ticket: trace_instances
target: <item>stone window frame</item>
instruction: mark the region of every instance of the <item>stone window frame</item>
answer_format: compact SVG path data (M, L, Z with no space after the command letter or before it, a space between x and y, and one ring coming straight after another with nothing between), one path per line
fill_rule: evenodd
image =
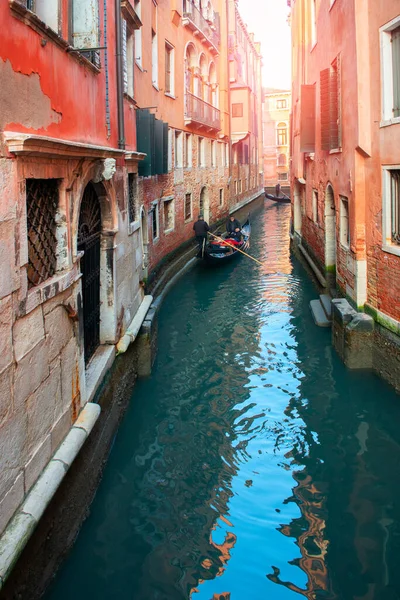
M392 212L392 205L391 207L392 200L390 190L391 186L390 177L390 171L396 170L400 170L400 164L398 165L386 165L382 166L382 250L393 255L400 256L400 244L393 243L392 238L391 226Z
M314 223L318 225L319 224L318 197L318 190L314 188L312 190L312 218Z
M349 202L349 198L343 195L339 195L339 203L340 201L339 210L340 210L339 214L340 226L339 237L341 246L346 250L349 250L351 241L350 238L350 221Z
M164 234L168 234L174 231L175 227L175 197L173 196L162 197L163 207L163 212L164 230ZM167 204L169 213L171 213L172 217L172 225L168 227L167 228L167 224L165 220L165 210Z
M396 117L393 116L393 88L392 57L392 50L391 35L392 31L400 27L400 14L379 29L380 41L381 80L381 103L382 109L381 116L380 127L386 127L391 125L400 123L400 116Z

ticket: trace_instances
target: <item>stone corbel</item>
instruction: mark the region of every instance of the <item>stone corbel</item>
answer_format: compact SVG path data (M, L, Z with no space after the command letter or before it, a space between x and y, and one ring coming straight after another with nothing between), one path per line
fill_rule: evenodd
M121 11L123 16L127 23L128 27L133 30L137 30L142 27L142 23L135 11L129 0L121 0Z

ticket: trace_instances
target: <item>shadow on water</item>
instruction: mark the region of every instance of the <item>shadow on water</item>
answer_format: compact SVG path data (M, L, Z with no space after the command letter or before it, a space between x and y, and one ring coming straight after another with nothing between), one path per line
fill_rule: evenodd
M290 207L271 205L253 215L252 254L264 262L262 267L243 257L222 269L208 270L197 268L185 276L169 293L160 312L159 353L152 377L138 382L128 413L120 429L93 506L75 546L45 598L58 600L83 598L149 600L213 599L225 592L234 600L292 598L390 600L400 597L398 568L400 508L397 477L400 454L400 405L394 392L370 373L352 373L346 370L331 349L329 332L314 327L307 305L317 292L289 250Z

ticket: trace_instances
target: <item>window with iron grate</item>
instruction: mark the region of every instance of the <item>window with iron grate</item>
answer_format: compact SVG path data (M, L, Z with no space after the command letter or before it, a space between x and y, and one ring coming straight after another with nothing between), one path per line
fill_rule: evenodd
M192 195L191 193L187 193L185 196L185 221L187 221L191 219L192 217Z
M138 217L137 212L137 173L129 173L128 176L128 209L129 223L132 223L136 221Z
M57 215L59 203L59 179L26 179L26 188L27 218L28 240L28 254L29 260L27 272L29 288L38 285L54 275L57 268Z

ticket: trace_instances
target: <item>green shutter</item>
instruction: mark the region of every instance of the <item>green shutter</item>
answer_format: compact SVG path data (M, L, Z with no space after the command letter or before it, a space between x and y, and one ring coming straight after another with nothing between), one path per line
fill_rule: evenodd
M162 173L164 174L168 174L168 134L169 130L168 123L163 123L163 168Z
M153 174L158 175L163 174L163 139L164 123L160 120L155 120L155 168Z
M151 176L151 160L152 156L150 123L153 116L149 112L148 110L137 110L136 114L137 120L137 148L138 152L145 153L146 155L143 161L139 161L139 167L138 171L140 176L147 177Z

